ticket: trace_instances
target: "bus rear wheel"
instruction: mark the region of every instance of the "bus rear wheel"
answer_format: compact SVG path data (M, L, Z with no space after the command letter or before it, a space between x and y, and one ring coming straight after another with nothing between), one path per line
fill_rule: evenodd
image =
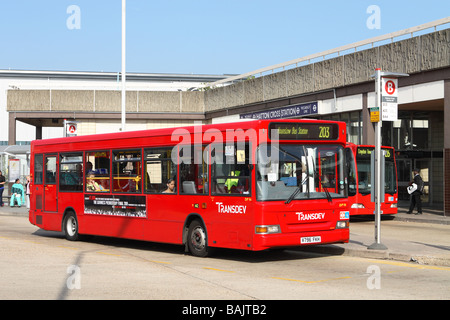
M68 212L65 217L64 220L63 225L63 229L66 239L71 241L75 241L79 239L78 227L78 223L77 218L74 212Z
M193 220L190 224L188 233L187 242L188 248L190 253L195 256L200 257L204 257L208 256L209 252L207 244L207 239L206 230L202 223L197 220Z

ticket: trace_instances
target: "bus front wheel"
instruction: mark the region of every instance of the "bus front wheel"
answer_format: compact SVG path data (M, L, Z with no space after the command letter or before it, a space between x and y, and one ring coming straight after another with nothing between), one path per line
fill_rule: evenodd
M75 241L79 239L78 228L78 223L77 218L74 212L68 212L65 217L64 220L63 225L63 229L66 239L71 241Z
M200 257L204 257L208 256L209 252L207 245L207 241L206 230L202 223L197 220L193 220L190 224L188 233L187 242L188 248L190 253L195 256Z

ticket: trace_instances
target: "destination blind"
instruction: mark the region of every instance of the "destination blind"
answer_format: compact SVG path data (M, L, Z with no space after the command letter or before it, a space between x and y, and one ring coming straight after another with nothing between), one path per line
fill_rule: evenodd
M358 146L356 155L357 159L361 159L370 160L371 154L374 150L374 147L359 147ZM382 148L383 151L384 149L384 153L385 159L392 160L393 160L394 154L393 155L393 150L388 148Z
M338 124L332 123L271 123L269 126L269 136L272 140L277 138L273 136L273 130L277 131L279 140L336 140L339 135L339 128Z

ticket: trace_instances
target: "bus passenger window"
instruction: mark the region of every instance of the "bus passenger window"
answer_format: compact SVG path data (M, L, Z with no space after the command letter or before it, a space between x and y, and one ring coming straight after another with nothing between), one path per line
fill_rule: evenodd
M214 156L215 160L212 164L212 194L233 195L240 195L245 196L250 194L251 178L252 167L250 160L249 144L244 144L237 143L230 145L226 145L222 148L214 150Z
M180 193L185 194L200 194L205 195L209 193L208 186L208 166L204 160L203 154L208 147L200 146L182 146L180 149L180 184L181 186Z
M71 154L60 154L60 176L59 180L60 188L59 186L60 191L83 191L83 158L82 153L75 153Z
M141 193L141 177L142 173L141 166L141 150L128 150L126 151L113 151L113 192Z
M95 176L94 174L90 174L87 179L87 191L92 192L99 192L103 191L103 187L95 181Z
M110 192L110 176L109 178L110 170L110 151L97 151L95 152L87 152L85 162L85 175L87 180L93 174L92 181L96 182L101 188L102 192ZM87 188L88 183L86 183L86 192L92 192Z
M43 182L43 155L41 154L36 154L34 160L34 183L35 185L42 184Z
M45 159L46 163L45 164L45 184L56 184L56 170L57 172L56 156L46 156Z
M144 173L143 177L144 189L145 193L150 193L177 194L177 168L176 164L172 162L171 158L172 152L172 148L153 148L144 150ZM167 185L172 183L173 180L173 193L166 190L170 187Z

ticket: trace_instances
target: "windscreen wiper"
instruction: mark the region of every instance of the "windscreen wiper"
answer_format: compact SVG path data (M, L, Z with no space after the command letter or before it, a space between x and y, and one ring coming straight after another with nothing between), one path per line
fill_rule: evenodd
M325 192L325 193L327 197L328 202L332 203L330 202L332 202L332 198L331 195L327 189L327 188L324 187L322 179L319 176L320 183Z
M301 188L306 181L308 177L306 176L304 180L303 180L299 186L297 186L296 190L293 192L285 202L285 204L289 204L297 195L301 190Z
M285 202L285 204L289 204L301 190L301 185L299 186L297 186L296 190L293 192Z

